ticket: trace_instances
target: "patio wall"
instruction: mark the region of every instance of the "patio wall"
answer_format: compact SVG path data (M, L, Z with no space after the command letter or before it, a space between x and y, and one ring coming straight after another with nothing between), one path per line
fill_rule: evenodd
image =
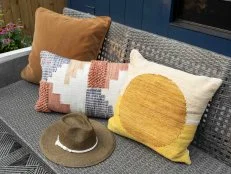
M17 22L20 18L25 29L27 34L33 35L34 30L35 16L35 12L37 8L41 6L52 10L57 12L62 13L62 8L66 6L67 0L0 0L0 11L1 9L4 15L4 20L6 23L11 22Z
M178 24L173 20L174 13L174 3L178 0L68 0L68 7L78 10L97 15L109 15L114 21L137 28L161 35L167 37L182 41L203 48L219 53L226 55L231 57L231 39L226 38L213 35L211 31L206 33L199 31L193 30L189 28L183 27Z

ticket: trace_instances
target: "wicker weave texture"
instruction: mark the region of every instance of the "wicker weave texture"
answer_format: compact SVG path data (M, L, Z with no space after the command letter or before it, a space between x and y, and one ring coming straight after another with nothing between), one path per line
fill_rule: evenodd
M231 103L230 105L231 97L231 59L220 55L185 44L147 33L138 31L131 32L129 41L128 52L135 48L136 49L140 50L143 56L152 61L190 73L197 75L203 75L211 77L221 78L223 81L222 87L218 90L213 99L208 105L204 113L196 133L193 143L210 154L230 165L231 165L231 117Z
M177 69L197 75L203 75L211 77L221 78L224 81L222 85L215 95L212 101L208 105L204 113L197 131L193 144L199 147L215 157L225 162L226 164L231 165L231 58L227 57L177 41L139 30L135 29L113 22L107 35L102 49L98 59L119 62L129 62L129 54L132 49L138 49L143 56L149 60ZM77 17L94 17L88 14L66 8L64 10L64 14Z
M112 62L125 62L126 60L124 58L126 54L126 50L128 43L128 29L127 27L120 24L118 24L114 22L112 22L110 28L104 41L103 46L100 53L98 58L101 60L108 60ZM66 8L64 8L63 13L65 15L81 18L93 18L94 16L74 10Z
M98 58L116 62L128 62L131 49L136 48L148 59L162 64L194 74L220 78L224 80L223 85L216 94L213 101L209 103L199 126L194 143L194 144L220 160L216 160L206 153L193 146L190 146L190 153L192 160L192 165L188 166L181 164L175 164L160 156L150 149L140 144L122 137L116 135L117 146L112 156L101 164L87 168L66 168L55 164L47 160L44 155L40 152L38 142L43 129L47 128L51 123L59 119L62 114L50 113L37 113L33 108L38 96L38 86L22 81L20 81L7 87L0 89L0 116L1 124L5 126L9 132L16 136L19 142L32 151L48 171L56 173L118 173L182 173L231 173L231 168L227 165L231 165L231 137L231 103L231 59L205 50L152 34L124 26L113 22L110 30L105 40L104 45ZM91 17L93 16L72 10L64 9L64 14L80 17ZM99 120L105 124L105 121ZM226 164L222 163L223 160Z
M192 165L189 165L174 163L162 157L152 150L136 142L120 136L116 136L116 148L111 157L98 165L85 168L68 168L55 164L47 159L41 152L39 146L39 141L42 131L48 127L53 122L59 119L62 114L52 113L42 113L36 112L33 108L38 96L38 86L24 81L20 81L7 87L0 89L0 111L1 109L0 119L4 125L7 125L9 131L17 137L19 141L26 148L30 149L35 155L36 159L40 159L41 164L43 164L47 171L63 174L74 174L78 173L95 174L107 174L114 173L112 174L130 173L134 174L153 173L174 173L172 174L181 173L212 173L227 174L231 173L231 167L221 162L193 146L190 147L190 154L192 161ZM97 120L105 124L107 124L106 120Z

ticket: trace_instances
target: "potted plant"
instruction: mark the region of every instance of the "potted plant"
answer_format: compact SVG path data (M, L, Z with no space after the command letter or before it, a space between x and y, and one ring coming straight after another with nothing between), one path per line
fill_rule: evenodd
M23 25L22 27L21 22L19 19L18 22L16 24L12 23L5 24L3 20L2 21L3 15L4 14L0 14L0 63L8 60L17 58L18 57L29 54L31 43L31 37L25 34L23 30Z

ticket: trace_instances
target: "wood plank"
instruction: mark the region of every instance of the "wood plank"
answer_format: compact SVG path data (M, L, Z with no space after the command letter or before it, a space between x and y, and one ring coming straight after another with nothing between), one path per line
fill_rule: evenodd
M10 0L11 9L12 13L12 18L14 23L17 23L20 19L21 21L21 16L19 7L18 0Z
M67 0L54 0L54 8L56 12L61 13L63 12L63 8L67 6Z
M4 14L4 19L6 23L11 22L17 22L18 18L20 18L24 26L26 33L33 35L34 30L35 18L35 12L37 8L41 6L57 12L62 13L63 8L67 5L67 0L0 0L0 4L2 5L2 10Z
M110 0L110 15L112 18L112 20L116 21L123 24L125 23L125 12L126 4L126 0Z
M56 0L43 0L42 4L44 5L42 6L48 9L54 11L54 1ZM61 1L62 1L63 0L61 0Z
M19 0L19 6L20 10L21 18L24 28L26 32L26 33L30 34L32 33L31 24L29 16L30 16L32 15L28 15L28 7L27 0Z
M142 27L143 10L143 6L144 0L126 0L125 17L125 24L129 26L141 29Z
M28 17L29 23L29 30L31 35L33 35L34 31L34 24L33 20L34 22L33 17L31 14L35 12L32 11L31 4L31 0L27 0L26 3L27 1L27 7L26 5L27 9L25 9Z
M10 1L8 0L2 0L2 5L3 9L4 19L5 23L13 22L13 20L11 8Z
M2 0L0 0L0 14L2 15L3 13L3 11ZM1 16L0 17L0 27L2 25L4 20L3 16Z
M31 4L30 2L31 8L31 14L28 14L32 16L32 27L31 25L32 29L32 33L33 35L35 24L35 13L38 7L40 7L40 5L38 1L39 0L31 0Z
M39 5L39 7L44 7L44 1L42 0L37 0Z
M38 1L39 0L31 0L31 4L30 2L31 6L32 15L34 18L35 14L36 9L40 7L40 5Z
M0 13L2 13L2 8L3 10L2 5L2 0L0 2Z

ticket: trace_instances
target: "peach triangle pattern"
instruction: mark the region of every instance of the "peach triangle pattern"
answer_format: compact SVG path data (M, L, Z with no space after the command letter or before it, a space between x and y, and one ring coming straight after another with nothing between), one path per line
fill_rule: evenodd
M114 106L123 86L127 76L128 64L118 63L110 63L106 61L97 61L85 62L76 60L72 60L44 51L41 54L41 64L43 73L38 101L35 107L36 110L42 112L49 112L53 111L62 113L79 112L85 113L89 116L104 118L111 117L114 112Z

